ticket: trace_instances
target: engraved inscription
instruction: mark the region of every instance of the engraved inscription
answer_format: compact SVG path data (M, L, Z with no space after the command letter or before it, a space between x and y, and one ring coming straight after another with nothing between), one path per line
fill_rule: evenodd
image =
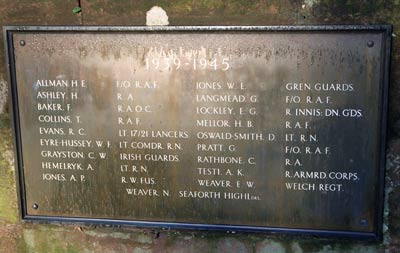
M379 160L381 111L380 66L382 41L379 34L298 32L294 34L261 32L181 33L84 33L68 34L46 33L26 33L16 35L15 41L26 40L26 47L15 45L18 104L26 191L27 213L33 215L166 222L306 229L373 232L375 222L376 190ZM366 48L365 37L375 41L374 47ZM369 221L367 225L359 223L360 218ZM29 208L35 203L39 208Z

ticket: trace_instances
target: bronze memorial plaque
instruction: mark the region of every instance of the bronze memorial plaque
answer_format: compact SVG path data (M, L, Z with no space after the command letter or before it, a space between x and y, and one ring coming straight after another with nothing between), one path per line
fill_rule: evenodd
M385 138L391 27L387 25L373 26L237 27L4 27L10 68L10 87L16 148L17 177L19 184L21 219L28 220L65 221L110 224L245 231L265 231L373 238L379 238L382 226Z

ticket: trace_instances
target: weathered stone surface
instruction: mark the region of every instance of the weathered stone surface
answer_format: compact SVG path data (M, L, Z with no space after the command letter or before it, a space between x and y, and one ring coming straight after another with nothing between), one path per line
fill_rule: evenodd
M239 253L250 252L250 249L248 245L246 245L238 240L233 238L222 238L224 239L220 239L217 243L217 248L216 246L217 252L237 252Z
M256 246L256 252L263 253L273 252L280 253L286 253L286 250L283 244L277 241L268 239L266 239L260 243L259 242Z
M145 15L148 10L156 5L162 8L168 13L170 25L257 25L285 24L296 23L302 19L294 14L299 6L290 1L232 1L228 2L220 0L212 1L203 0L197 1L113 1L106 2L99 0L82 0L82 6L85 24L94 24L99 25L103 24L112 25L145 25ZM100 21L99 15L103 17Z
M146 25L149 26L164 26L169 24L168 17L167 13L160 7L156 6L155 6L150 9L150 10L146 12Z
M0 76L0 113L5 113L7 108L8 96L8 85L6 81Z

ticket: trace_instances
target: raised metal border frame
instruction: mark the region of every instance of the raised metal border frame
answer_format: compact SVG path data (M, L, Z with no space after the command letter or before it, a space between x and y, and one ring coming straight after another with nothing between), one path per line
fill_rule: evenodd
M98 224L109 226L133 225L139 227L151 227L173 229L189 229L231 231L280 233L285 234L301 234L328 237L343 237L378 241L382 240L382 231L384 200L384 192L386 142L390 60L392 29L392 25L384 24L380 25L320 25L298 26L149 26L145 27L139 26L3 26L3 32L9 83L9 97L10 111L14 141L15 163L16 167L15 172L16 177L20 220L24 222L64 223L91 224ZM237 32L364 32L376 32L382 34L382 55L380 83L380 97L379 102L380 122L379 165L378 179L376 181L376 195L375 199L378 204L375 210L376 214L374 228L374 232L364 232L333 230L307 229L229 225L197 224L185 223L142 221L107 219L97 218L85 218L33 215L27 215L23 166L23 156L21 146L21 142L18 101L13 44L13 34L18 33L46 32L53 33L57 32L90 33L124 33L135 32L150 33L183 32L187 33L194 32L231 32Z

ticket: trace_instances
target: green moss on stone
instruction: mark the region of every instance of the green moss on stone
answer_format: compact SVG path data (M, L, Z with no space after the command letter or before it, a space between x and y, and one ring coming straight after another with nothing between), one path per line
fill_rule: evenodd
M7 222L14 223L18 222L18 215L16 199L15 183L13 170L10 165L8 161L6 161L4 157L8 156L12 157L11 140L11 131L9 127L9 120L8 115L0 114L0 219L6 220Z
M322 250L326 244L327 243L322 243L321 241L317 240L303 240L299 242L300 247L305 251L303 252L317 252Z

